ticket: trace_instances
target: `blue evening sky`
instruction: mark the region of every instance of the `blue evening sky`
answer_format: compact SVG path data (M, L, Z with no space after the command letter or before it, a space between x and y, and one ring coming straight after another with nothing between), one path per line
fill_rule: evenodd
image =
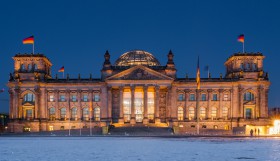
M165 66L168 52L171 48L175 56L174 59L178 77L185 77L186 72L191 77L195 77L197 57L199 54L201 69L206 65L209 64L212 77L219 77L219 73L225 73L224 61L233 53L242 51L242 44L237 41L237 35L245 33L245 52L262 52L266 57L264 61L264 70L268 72L272 83L269 93L269 107L280 106L278 95L280 88L279 60L280 46L280 1L242 0L225 1L221 0L206 0L202 1L196 0L134 0L88 0L78 1L62 0L58 1L52 0L47 1L29 0L12 0L1 2L0 9L0 51L1 55L0 64L1 73L0 82L0 88L5 88L5 92L0 94L0 112L8 112L8 101L9 97L6 85L9 78L9 73L13 71L13 62L12 57L17 53L32 53L32 45L22 45L22 39L31 35L35 35L35 51L45 54L53 63L52 72L53 76L58 73L61 78L62 74L57 72L61 66L65 66L65 73L69 73L71 77L77 77L80 72L85 79L91 72L95 78L99 78L105 51L109 49L112 64L124 52L135 49L140 49L150 52ZM207 77L207 72L202 70L201 77Z

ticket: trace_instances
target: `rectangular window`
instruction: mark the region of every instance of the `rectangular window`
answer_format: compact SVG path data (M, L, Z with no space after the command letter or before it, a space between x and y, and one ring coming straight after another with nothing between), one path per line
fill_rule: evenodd
M201 100L204 101L206 101L206 94L202 94L201 96Z
M217 94L213 94L213 98L212 101L217 101L218 99Z
M195 101L195 94L190 94L189 99L191 101Z
M179 94L178 97L178 101L184 101L184 94Z
M83 97L82 101L84 102L88 102L88 95L83 95Z
M65 95L60 95L60 100L61 102L65 102L66 100L65 99Z
M71 97L72 101L72 102L76 102L77 100L77 96L76 95L72 95L72 99Z
M50 95L49 97L49 101L52 102L54 102L54 95Z
M94 100L93 98L94 102L99 102L100 101L100 97L99 94L95 94L94 96Z

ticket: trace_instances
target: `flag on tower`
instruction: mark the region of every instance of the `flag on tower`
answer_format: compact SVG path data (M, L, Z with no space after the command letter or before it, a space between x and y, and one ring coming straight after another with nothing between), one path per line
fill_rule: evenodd
M244 40L244 34L240 34L242 35L239 35L237 41L238 39L238 42L244 43L245 38Z
M64 66L63 66L57 71L60 72L64 72Z
M197 68L196 79L197 85L197 89L200 89L200 73L199 62L199 58L198 56Z
M31 37L28 37L24 39L23 40L23 44L34 44L34 36L29 36Z

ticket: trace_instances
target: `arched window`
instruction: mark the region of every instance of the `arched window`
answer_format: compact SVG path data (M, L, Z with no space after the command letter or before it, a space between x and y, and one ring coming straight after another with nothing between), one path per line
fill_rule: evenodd
M34 70L37 70L38 69L38 65L36 64L34 64Z
M53 107L52 106L49 110L49 119L51 120L55 120L55 108Z
M32 65L30 64L28 64L28 71L31 71L32 69Z
M61 108L60 111L60 118L63 120L67 119L66 118L66 108Z
M228 116L228 108L227 107L223 107L222 110L222 116L223 118L227 118Z
M95 108L94 109L94 120L96 121L100 121L100 109L101 108L97 107Z
M211 115L212 119L216 119L217 117L217 108L216 107L212 107L211 110Z
M30 93L28 93L24 95L24 102L35 102L35 98L34 94Z
M205 119L206 117L206 112L205 108L201 107L200 110L200 119Z
M83 120L89 120L89 110L86 106L86 108L83 108Z
M183 120L184 112L183 114L183 109L184 108L180 107L178 109L178 120L181 121Z
M195 113L195 111L193 107L190 107L189 110L189 116L188 116L190 120L194 119Z
M244 66L242 62L240 65L240 69L243 70L244 70Z
M73 119L77 119L77 108L75 107L71 109L71 118Z
M254 94L250 92L246 92L245 94L244 92L244 101L253 101L254 99Z
M21 70L25 70L25 68L24 64L21 64L20 68Z

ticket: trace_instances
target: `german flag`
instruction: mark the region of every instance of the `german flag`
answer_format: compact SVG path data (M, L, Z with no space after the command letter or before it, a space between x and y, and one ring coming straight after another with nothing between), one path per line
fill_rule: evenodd
M200 89L200 71L199 62L199 58L198 56L197 68L196 79L197 85L197 89Z
M57 71L60 72L64 72L64 66L63 66Z
M30 36L30 37L23 39L23 44L34 44L34 36Z
M240 34L242 35L239 35L237 40L239 41L237 42L241 42L244 43L244 34Z

